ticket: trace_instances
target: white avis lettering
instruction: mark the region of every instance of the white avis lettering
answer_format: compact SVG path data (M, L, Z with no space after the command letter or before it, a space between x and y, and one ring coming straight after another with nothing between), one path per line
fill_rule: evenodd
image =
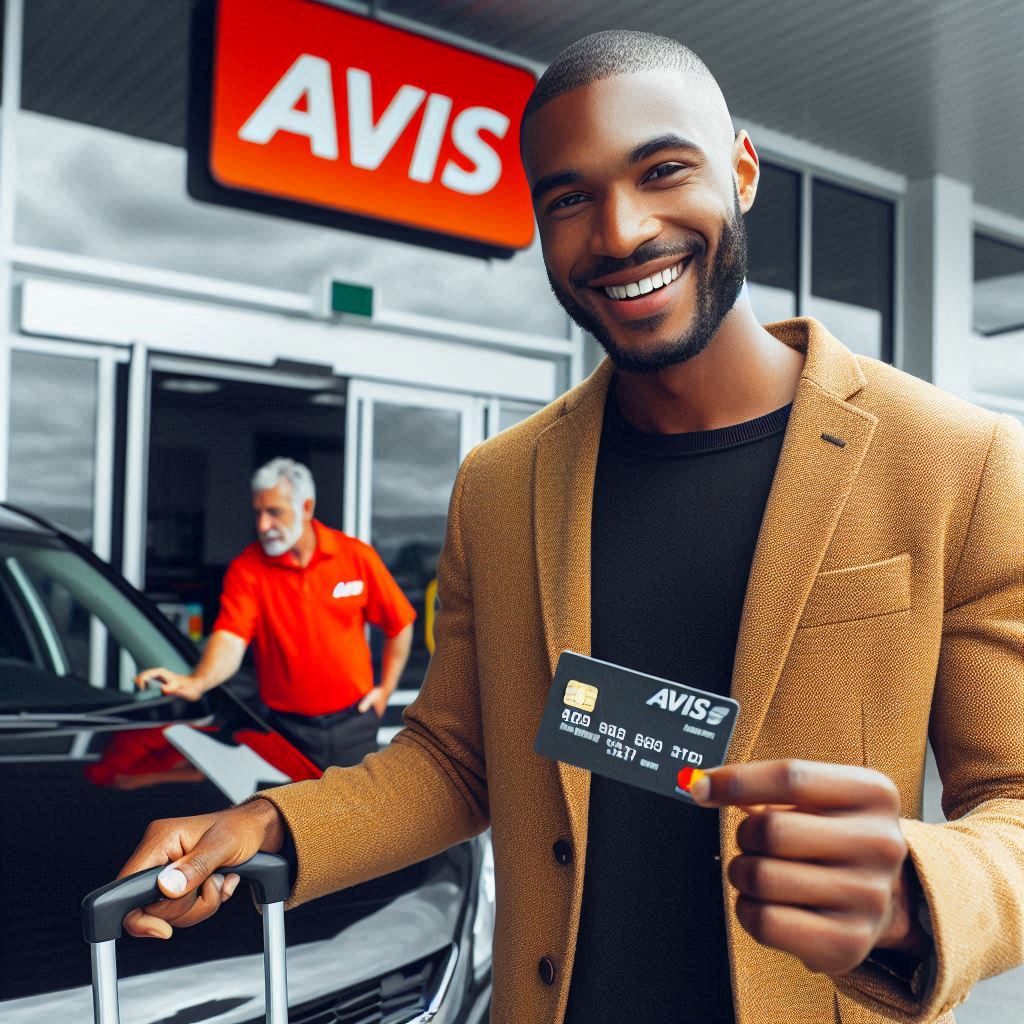
M239 131L239 137L245 141L263 145L269 143L280 130L309 137L312 154L325 159L334 160L338 158L337 134L330 65L326 60L310 55L302 55L297 59ZM297 104L305 98L306 110L296 109Z
M371 73L351 66L345 69L350 163L356 168L378 170L423 107L414 150L407 173L411 181L430 184L436 178L441 149L451 124L452 145L472 167L469 171L450 159L441 170L440 183L449 190L466 195L483 195L499 183L503 169L501 158L481 133L503 140L512 122L505 114L484 106L467 107L452 120L453 98L404 83L391 98L376 122L373 117L373 83ZM340 159L331 63L319 57L304 54L298 57L242 126L237 135L246 142L267 146L281 130L308 138L312 155L327 160Z
M711 702L704 698L697 698L692 694L687 694L664 687L646 701L647 705L657 706L667 711L675 712L698 721L705 719Z
M356 580L354 581L342 581L337 583L332 593L333 598L341 598L361 595L364 589L364 584L362 580Z

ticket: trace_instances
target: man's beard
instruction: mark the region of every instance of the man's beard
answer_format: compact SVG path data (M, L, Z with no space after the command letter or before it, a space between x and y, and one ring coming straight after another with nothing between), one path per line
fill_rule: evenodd
M736 302L746 276L747 254L745 227L734 186L734 208L732 217L725 223L713 262L708 263L706 245L692 242L684 246L668 246L654 242L640 246L626 261L603 259L588 279L595 279L672 255L691 256L691 265L696 275L696 306L689 326L685 333L648 351L634 352L623 349L614 339L605 323L596 311L578 302L548 274L549 282L556 298L575 323L599 342L619 370L635 373L652 373L692 359L705 349ZM622 328L640 333L654 332L665 314L660 313L653 316L622 324ZM582 289L587 287L585 281L573 279L573 284Z
M272 557L281 556L296 546L302 534L304 527L304 523L301 504L294 507L295 520L293 525L287 532L274 529L258 535L258 540L266 555Z

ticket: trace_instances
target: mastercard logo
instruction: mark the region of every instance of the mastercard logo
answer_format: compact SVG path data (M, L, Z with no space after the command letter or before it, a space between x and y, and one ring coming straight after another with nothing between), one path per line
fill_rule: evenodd
M678 772L677 779L677 788L683 792L689 794L694 783L699 779L703 777L706 773L700 769L691 767L685 767Z

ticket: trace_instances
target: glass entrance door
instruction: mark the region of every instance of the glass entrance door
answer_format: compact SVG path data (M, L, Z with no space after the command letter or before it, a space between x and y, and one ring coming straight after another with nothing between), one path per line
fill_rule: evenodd
M375 548L417 611L412 653L384 720L380 739L387 741L400 724L402 708L414 698L423 679L433 646L432 630L437 586L437 561L445 532L448 504L459 465L472 446L483 438L484 401L470 396L424 391L359 381L350 383L346 496L346 529ZM375 629L370 637L378 674L382 637Z
M7 501L49 520L93 549L104 561L112 559L115 510L121 499L120 475L113 462L121 414L118 401L119 383L125 380L127 352L119 349L40 340L20 343L10 351L10 388ZM97 686L106 685L108 672L106 630L55 584L42 590L50 614L64 638L71 672Z

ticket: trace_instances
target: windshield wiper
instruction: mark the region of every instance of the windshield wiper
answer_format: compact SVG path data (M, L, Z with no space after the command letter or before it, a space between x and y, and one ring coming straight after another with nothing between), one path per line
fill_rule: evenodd
M176 699L173 695L163 695L152 699L116 704L80 712L44 711L20 711L16 713L0 713L0 729L66 725L72 726L78 724L97 725L136 725L131 719L120 717L123 713L144 708L152 708L167 704Z
M130 724L131 720L110 714L89 712L73 713L20 712L16 714L0 714L0 729L17 728L38 728L42 726L77 725L81 724L112 725Z
M66 712L24 711L13 714L0 714L0 739L5 732L8 737L24 739L41 737L53 732L83 730L102 732L161 728L171 723L165 721L161 722L137 721L114 713L165 705L177 699L172 695L165 695L151 700L121 704L86 712ZM202 718L190 720L191 724L206 724L213 719L208 715Z

